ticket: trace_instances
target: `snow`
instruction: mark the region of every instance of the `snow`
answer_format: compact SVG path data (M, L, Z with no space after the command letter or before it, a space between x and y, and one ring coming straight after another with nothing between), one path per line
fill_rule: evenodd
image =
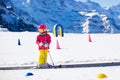
M15 79L20 80L118 80L120 79L119 75L120 73L119 68L120 70L120 67L106 67L102 68L83 68L67 69L56 69L40 70L21 70L15 71L17 70L10 71L12 70L4 71L0 71L0 75L1 75L0 79L3 80L17 80ZM107 75L107 78L103 79L99 79L95 76L97 76L97 74L101 73L101 72ZM31 72L35 75L31 76L26 76L24 75L28 72ZM114 68L114 72L113 70Z
M52 39L51 47L50 50L49 50L55 65L56 64L82 64L87 63L116 62L120 62L120 49L119 51L120 43L120 34L90 34L90 39L91 37L92 42L89 42L88 34L72 34L65 33L64 35L66 36L62 37L57 37L57 38L53 36L53 33L48 33L51 35ZM102 79L105 80L119 80L120 78L119 76L120 72L120 66L113 66L111 67L101 67L81 68L70 68L64 69L66 68L60 69L50 69L30 70L0 70L0 80L47 80L100 80L96 77L98 73L103 73L107 75L107 78ZM0 32L0 45L1 43L0 52L0 67L8 66L21 66L32 65L36 65L37 61L38 53L38 48L36 44L35 43L36 37L38 33L36 32ZM56 49L56 40L58 40L59 44L59 45L61 49ZM35 75L31 76L26 76L24 75L28 72L31 72ZM48 63L52 64L51 60L48 56ZM18 39L20 39L21 45L18 45Z
M120 15L117 17L120 18Z

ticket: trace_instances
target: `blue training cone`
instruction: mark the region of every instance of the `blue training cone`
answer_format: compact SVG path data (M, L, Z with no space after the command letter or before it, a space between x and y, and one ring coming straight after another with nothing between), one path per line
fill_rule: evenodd
M28 72L28 74L27 72L25 76L33 76L34 74L30 72Z
M18 45L21 45L20 39L18 39Z

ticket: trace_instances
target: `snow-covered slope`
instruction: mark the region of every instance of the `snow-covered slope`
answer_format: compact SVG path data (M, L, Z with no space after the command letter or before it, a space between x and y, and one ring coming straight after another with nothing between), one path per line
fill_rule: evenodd
M23 22L29 24L31 23L33 25L34 23L34 26L38 25L41 23L45 23L48 27L48 29L52 30L54 25L56 24L60 24L63 25L65 32L90 33L116 33L120 32L120 28L119 23L120 20L119 15L120 11L119 9L119 5L108 9L105 9L103 8L98 4L89 0L86 2L77 2L73 0L11 0L7 1L5 0L0 0L6 5L8 11L9 8L11 12L18 16L13 18L13 14L11 19L10 15L11 17L11 14L4 15L6 16L4 17L8 16L7 19L9 23L15 22L16 22L16 19L19 22L18 18L22 19ZM27 30L25 26L21 29L17 28L18 32L20 30ZM2 15L1 17L2 17L6 22L6 18L3 17L3 13ZM1 9L3 9L2 4L1 2L0 7L1 5ZM33 31L37 30L33 28ZM85 28L87 28L87 31L85 31ZM96 12L97 14L94 14ZM88 13L89 15L89 16L87 15ZM18 25L22 23L17 24ZM94 15L92 15L93 13ZM22 24L21 26L23 26ZM32 30L31 28L30 30ZM14 24L16 23L13 23ZM14 29L13 30L14 32Z
M52 33L50 33L52 40L52 42L50 46L50 53L54 62L54 64L75 64L90 63L109 62L120 62L120 49L119 51L120 45L120 34L90 34L92 42L89 42L89 39L88 34L72 34L66 33L64 37L57 37L59 38L54 37ZM36 36L39 34L35 32L21 32L15 33L17 32L0 32L0 66L17 66L32 65L36 65L39 52L38 49L38 47L35 42L36 40ZM59 45L61 49L56 49L56 40L58 40ZM48 57L48 63L52 64L50 57ZM19 47L18 42L18 38L19 39L21 44Z

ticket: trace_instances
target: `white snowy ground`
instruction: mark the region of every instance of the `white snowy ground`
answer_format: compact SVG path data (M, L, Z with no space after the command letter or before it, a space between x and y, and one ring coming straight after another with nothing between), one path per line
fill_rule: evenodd
M55 38L51 32L50 34L52 37L51 49L49 50L51 55L54 62L54 64L78 64L89 63L108 62L120 62L120 34L91 34L91 36L92 42L89 42L88 39L88 34L65 34L65 36L61 38L61 37ZM80 68L60 69L47 69L41 70L43 69L37 70L0 70L0 80L100 80L96 77L98 73L103 73L107 75L107 78L103 78L106 80L119 80L120 78L120 66L115 66L113 67L108 67ZM18 33L14 32L0 32L0 67L9 66L21 66L32 65L36 65L38 54L37 46L35 43L36 37L38 33L32 32L22 32ZM56 49L56 41L57 39L61 48L62 49ZM24 75L28 72L31 72L35 75L31 76L26 76ZM18 39L20 39L21 45L22 46L18 46ZM48 61L51 65L52 63L50 57L49 59L48 57Z

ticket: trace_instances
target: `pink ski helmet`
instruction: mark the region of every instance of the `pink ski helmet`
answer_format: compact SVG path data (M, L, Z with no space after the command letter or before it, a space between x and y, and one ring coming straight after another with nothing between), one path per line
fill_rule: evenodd
M45 24L40 24L38 28L38 31L41 33L43 33L47 31L47 28Z

